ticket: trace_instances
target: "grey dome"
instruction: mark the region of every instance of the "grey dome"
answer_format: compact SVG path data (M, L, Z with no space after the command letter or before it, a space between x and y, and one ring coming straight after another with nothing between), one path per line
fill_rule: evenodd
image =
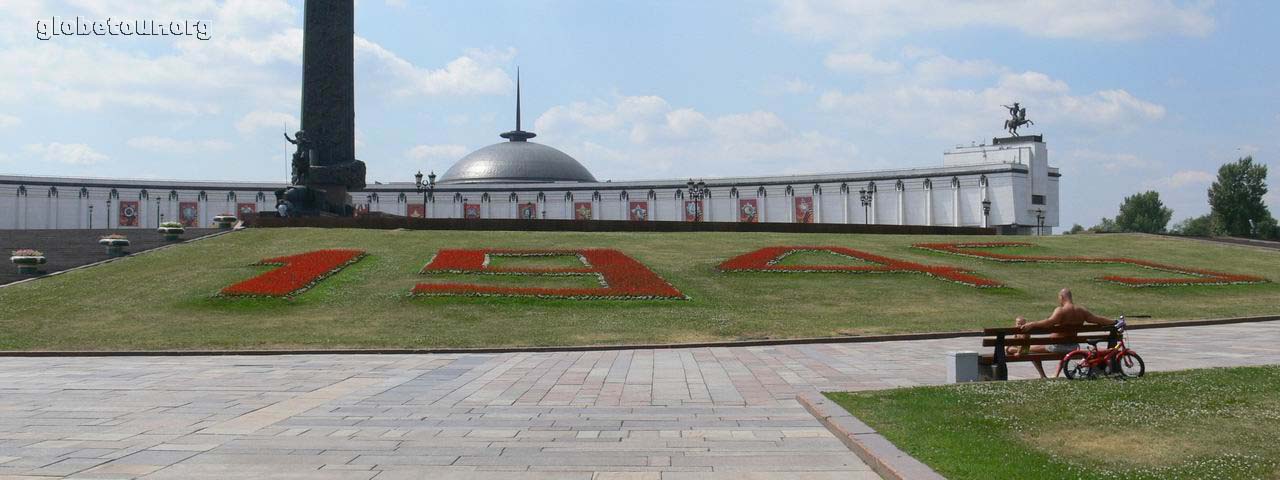
M596 182L594 176L574 158L554 148L544 145L521 140L515 140L487 146L465 156L444 173L439 183L492 183L515 182Z

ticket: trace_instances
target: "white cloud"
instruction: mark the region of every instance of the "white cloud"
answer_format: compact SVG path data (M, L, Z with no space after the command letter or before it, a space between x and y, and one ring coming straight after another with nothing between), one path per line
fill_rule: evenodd
M301 11L287 0L202 0L178 2L163 0L67 0L66 5L45 5L28 1L0 2L0 31L22 31L21 37L0 33L0 103L26 103L35 98L69 110L97 110L121 107L186 117L215 115L238 101L265 109L281 109L298 103L297 74L302 57ZM515 50L470 51L438 69L418 67L367 39L356 37L357 76L376 94L509 94L511 81L497 65L513 57ZM193 37L170 37L148 42L160 48L135 49L133 41L100 41L84 38L35 41L30 22L64 10L90 18L191 19L208 21L212 40L203 41Z
M866 53L831 53L824 58L824 65L831 70L849 73L875 75L885 75L899 72L903 68L899 62L880 60Z
M1007 71L1007 69L988 60L959 60L943 55L930 55L920 59L912 68L913 77L915 81L925 83L940 82L951 78L978 77L986 77L998 75Z
M30 144L25 147L25 153L39 157L44 161L75 165L92 165L109 159L109 157L96 151L87 145L81 144L48 143L50 144Z
M636 179L677 176L748 175L844 170L853 170L857 151L852 143L816 132L794 130L774 112L758 111L720 115L709 115L691 108L678 108L657 96L635 96L575 103L551 107L534 122L541 137L579 159L601 179L616 178Z
M795 95L811 93L815 88L813 84L797 78L788 80L783 84L780 90L781 92Z
M839 115L859 127L885 132L913 129L949 141L978 138L999 131L1008 114L1001 106L1017 100L1028 108L1028 118L1037 123L1031 129L1044 129L1061 124L1068 124L1087 129L1120 130L1163 118L1166 112L1163 106L1139 99L1124 90L1107 90L1081 95L1073 94L1066 83L1038 72L1002 73L995 85L981 89L959 89L935 86L896 83L870 87L863 91L848 93L837 90L826 91L819 99L819 108Z
M443 145L418 145L408 149L405 153L406 157L416 160L456 160L468 153L468 149L462 145L445 144Z
M144 136L129 139L126 143L130 147L141 150L168 153L175 153L205 151L223 151L232 147L228 141L218 139L196 140L186 140L155 136Z
M1065 153L1062 165L1082 164L1094 168L1098 168L1105 172L1114 172L1126 170L1146 169L1157 166L1157 163L1131 153L1110 153L1084 149L1086 150L1076 150Z
M850 45L866 45L915 33L965 29L1009 29L1031 36L1055 38L1074 38L1092 40L1131 40L1163 35L1203 36L1213 31L1216 24L1209 11L1212 4L1208 2L1177 4L1170 0L1130 0L1123 2L1104 0L1048 0L995 2L984 0L950 1L944 2L921 0L868 1L823 0L777 0L777 9L771 17L783 29L800 37L825 41L834 41Z
M295 129L301 124L298 118L292 115L280 112L266 111L254 111L243 116L236 124L236 129L242 134L248 135L263 131L269 131L280 132L282 128L284 132L292 133L289 131Z
M426 69L418 67L379 45L357 36L355 44L358 68L366 58L377 62L367 69L375 76L370 81L389 85L393 93L400 96L419 95L452 95L503 94L510 93L514 88L514 82L499 65L509 62L515 55L515 49L497 50L469 50L464 56L456 58L440 69Z
M14 126L18 125L22 123L20 118L15 116L4 114L0 114L0 128L5 128Z
M1176 172L1169 176L1144 183L1149 187L1155 187L1177 189L1185 187L1200 186L1207 186L1216 180L1216 175L1210 172L1194 170L1185 170Z

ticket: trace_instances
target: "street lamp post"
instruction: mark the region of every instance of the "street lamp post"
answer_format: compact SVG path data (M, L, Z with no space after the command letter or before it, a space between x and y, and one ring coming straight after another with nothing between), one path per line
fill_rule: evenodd
M1041 207L1036 210L1037 228L1037 236L1042 236L1043 234L1044 219L1045 219L1044 211Z
M869 208L872 202L872 192L865 189L860 189L859 194L860 199L861 203L864 208L864 224L869 224Z
M88 208L88 228L91 230L93 226L92 222L93 216L93 205L89 203Z
M109 229L110 227L111 203L111 199L109 196L106 202L106 207L104 212L105 214L105 221L104 225Z
M687 183L687 187L689 192L690 197L693 201L695 210L694 215L694 221L697 222L702 221L702 208L701 203L704 196L709 192L706 183L701 180L695 183L691 178Z
M983 227L986 228L990 226L989 222L989 218L991 207L991 202L989 199L985 199L981 202L984 219L983 220Z
M427 181L424 185L423 179L423 175L419 170L415 175L415 185L418 193L422 194L423 198L423 218L427 218L427 201L428 195L433 193L434 186L436 182L436 174L432 171L427 177Z

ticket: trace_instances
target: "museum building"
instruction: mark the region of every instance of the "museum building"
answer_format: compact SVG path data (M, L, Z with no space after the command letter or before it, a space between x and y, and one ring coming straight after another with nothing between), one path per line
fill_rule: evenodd
M529 141L537 135L521 130L517 119L517 129L500 135L505 141L481 148L461 158L437 180L434 174L408 182L376 183L352 194L359 215L370 211L410 217L662 221L825 223L995 227L1004 234L1047 234L1059 223L1059 170L1049 166L1047 148L1041 136L995 138L991 145L958 146L943 152L942 165L877 171L748 177L630 181L598 181L582 163L557 148ZM163 221L178 221L188 226L210 226L214 215L229 214L244 216L276 209L275 191L287 187L286 183L177 181L0 175L0 229L156 228Z

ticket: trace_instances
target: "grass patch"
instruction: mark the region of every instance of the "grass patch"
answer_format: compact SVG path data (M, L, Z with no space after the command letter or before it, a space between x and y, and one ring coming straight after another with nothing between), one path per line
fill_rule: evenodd
M1280 365L1158 373L1130 381L1014 381L848 393L826 394L902 449L950 479L1028 478L1047 479L1237 479L1280 478L1280 444L1275 443L1280 427Z
M1107 274L1163 274L1123 265L1004 263L912 249L911 243L1002 241L1009 237L734 233L646 233L393 231L346 229L250 229L0 290L0 350L64 349L69 350L316 347L459 347L645 343L971 330L1008 324L1017 314L1039 319L1050 314L1058 288L1073 287L1080 302L1103 316L1151 314L1155 321L1270 314L1280 302L1280 284L1131 288L1093 280ZM513 249L615 248L638 260L691 298L679 301L562 300L537 298L410 297L409 292L415 283L443 281L568 288L598 285L594 276L423 275L419 272L439 249L480 247ZM978 289L915 274L783 273L721 273L715 267L730 257L777 245L841 246L927 265L950 265L1005 282L1008 288ZM1147 260L1280 279L1280 252L1138 235L1083 235L1027 239L1043 254L1128 256ZM271 268L251 265L263 259L325 248L360 248L369 256L292 299L229 299L214 297L218 290ZM575 256L494 257L495 267L578 267ZM821 253L790 259L811 264L830 264L850 259Z

